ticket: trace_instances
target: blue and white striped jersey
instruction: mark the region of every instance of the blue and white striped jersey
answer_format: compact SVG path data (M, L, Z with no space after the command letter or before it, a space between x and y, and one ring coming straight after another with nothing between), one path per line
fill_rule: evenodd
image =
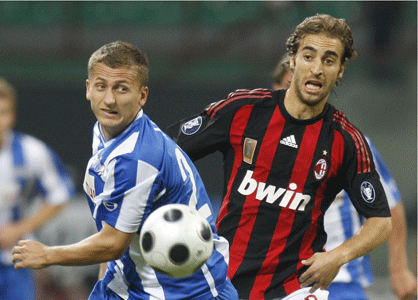
M184 278L170 278L155 272L144 260L140 252L139 238L135 238L121 259L108 262L105 276L103 280L106 285L123 299L212 299L218 295L227 279L227 269L229 258L228 243L224 238L217 235L210 201L199 174L186 154L144 114L142 109L134 121L121 133L115 138L105 141L100 129L99 122L95 124L93 131L93 155L88 164L85 176L84 186L93 217L99 231L103 221L125 233L139 232L145 219L157 208L168 203L180 203L195 207L205 216L212 226L215 244L213 254L197 273Z
M3 145L0 149L0 227L5 224L18 221L27 213L27 209L29 202L37 196L41 196L47 203L54 205L62 204L69 200L75 193L74 185L70 176L66 170L63 163L56 153L43 142L36 138L28 135L12 131L7 134ZM0 264L12 265L12 260L11 249L0 249Z
M325 230L327 233L327 241L324 248L329 251L337 247L350 238L362 227L363 220L357 212L352 204L350 199L345 191L341 191L325 214L324 221ZM369 255L366 255L350 262L343 266L334 280L334 282L352 282L356 281L361 283L364 287L370 286L373 282L373 275ZM374 161L387 197L388 202L391 209L395 207L401 199L401 196L394 179L382 159L376 148L373 144L370 139L366 137L373 155Z

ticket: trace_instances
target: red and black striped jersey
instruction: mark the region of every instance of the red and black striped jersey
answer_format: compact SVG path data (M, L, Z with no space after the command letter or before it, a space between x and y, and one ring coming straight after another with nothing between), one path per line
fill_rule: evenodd
M292 117L284 107L284 91L273 91L265 89L237 90L225 99L210 105L202 112L169 127L168 132L192 159L196 160L216 151L221 151L224 156L225 187L223 200L217 222L219 233L230 242L230 260L228 273L241 298L262 300L283 297L301 288L298 278L307 268L300 262L323 250L326 236L323 225L324 214L337 194L343 189L347 191L358 212L365 217L389 217L390 213L386 198L367 143L361 132L348 121L344 114L327 103L322 113L313 119L299 120Z

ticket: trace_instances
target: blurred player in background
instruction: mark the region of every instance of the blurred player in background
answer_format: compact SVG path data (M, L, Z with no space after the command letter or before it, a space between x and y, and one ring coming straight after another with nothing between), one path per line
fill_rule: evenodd
M290 68L290 63L289 61L290 57L288 53L286 53L278 63L276 67L273 72L272 76L274 80L272 85L272 89L275 90L279 90L283 89L286 90L290 87L292 76L293 74L291 69Z
M4 79L0 78L0 299L4 300L35 299L35 286L32 271L23 269L17 271L12 264L12 247L22 238L29 237L31 233L43 225L58 213L75 193L73 182L62 161L45 143L33 137L13 130L17 119L17 93L14 87ZM38 195L44 200L40 208L33 213L29 213L32 202Z
M109 262L102 265L98 282L88 299L208 299L231 300L238 299L237 292L227 277L228 255L228 242L216 233L210 201L200 177L188 156L145 115L142 108L146 103L149 90L147 86L149 69L148 60L138 48L123 42L114 42L103 46L91 55L88 63L87 98L98 121L93 128L93 155L88 164L84 181L84 189L99 232L77 243L66 246L49 247L34 241L22 241L13 249L15 268L41 268L56 264L63 265L83 265ZM194 274L184 278L170 278L155 272L144 260L140 252L138 235L145 219L157 208L168 203L182 203L196 208L208 219L214 232L214 248L211 258Z
M374 161L382 183L385 190L392 216L393 230L388 240L390 277L393 291L399 300L414 299L417 295L417 279L409 269L406 248L407 228L404 207L401 201L401 196L395 181L373 143L366 137L373 155ZM361 228L363 218L359 215L345 191L341 191L325 214L324 225L327 236L325 248L328 252L337 247L350 238ZM366 255L343 265L333 282L328 288L330 300L368 300L364 288L370 286L373 282L373 275L370 263L370 256ZM273 80L272 89L277 90L289 88L293 73L289 65L289 57L287 53L279 62L273 73Z
M387 200L371 157L371 152L361 132L352 125L343 114L327 102L337 80L342 77L350 59L356 58L351 30L344 20L327 15L318 15L305 19L286 42L290 57L290 68L295 72L288 90L273 91L266 89L236 90L225 99L211 104L200 114L187 118L172 126L167 130L194 161L218 150L224 154L224 196L217 222L219 233L230 241L230 261L228 273L241 298L258 300L269 299L327 299L328 292L324 291L331 283L342 265L373 250L387 239L391 230L391 219ZM323 227L324 213L341 189L347 190L357 209L367 218L360 233L330 252L322 252L327 237Z

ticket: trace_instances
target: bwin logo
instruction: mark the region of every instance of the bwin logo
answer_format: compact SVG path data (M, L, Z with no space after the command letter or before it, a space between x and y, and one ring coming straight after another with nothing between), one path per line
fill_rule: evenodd
M237 191L243 195L250 195L256 191L256 199L261 201L265 199L267 203L273 203L282 196L281 200L279 204L282 207L288 207L289 209L303 211L310 200L311 196L296 192L297 185L294 183L289 183L289 189L279 188L276 191L276 186L272 185L266 186L266 183L262 182L258 182L252 178L253 171L247 171L247 172Z

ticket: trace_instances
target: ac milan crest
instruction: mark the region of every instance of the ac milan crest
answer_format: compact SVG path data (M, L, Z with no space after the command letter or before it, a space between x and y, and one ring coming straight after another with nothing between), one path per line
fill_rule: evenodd
M316 164L314 168L314 173L315 177L317 180L321 180L325 175L327 170L327 162L325 159L321 158Z

